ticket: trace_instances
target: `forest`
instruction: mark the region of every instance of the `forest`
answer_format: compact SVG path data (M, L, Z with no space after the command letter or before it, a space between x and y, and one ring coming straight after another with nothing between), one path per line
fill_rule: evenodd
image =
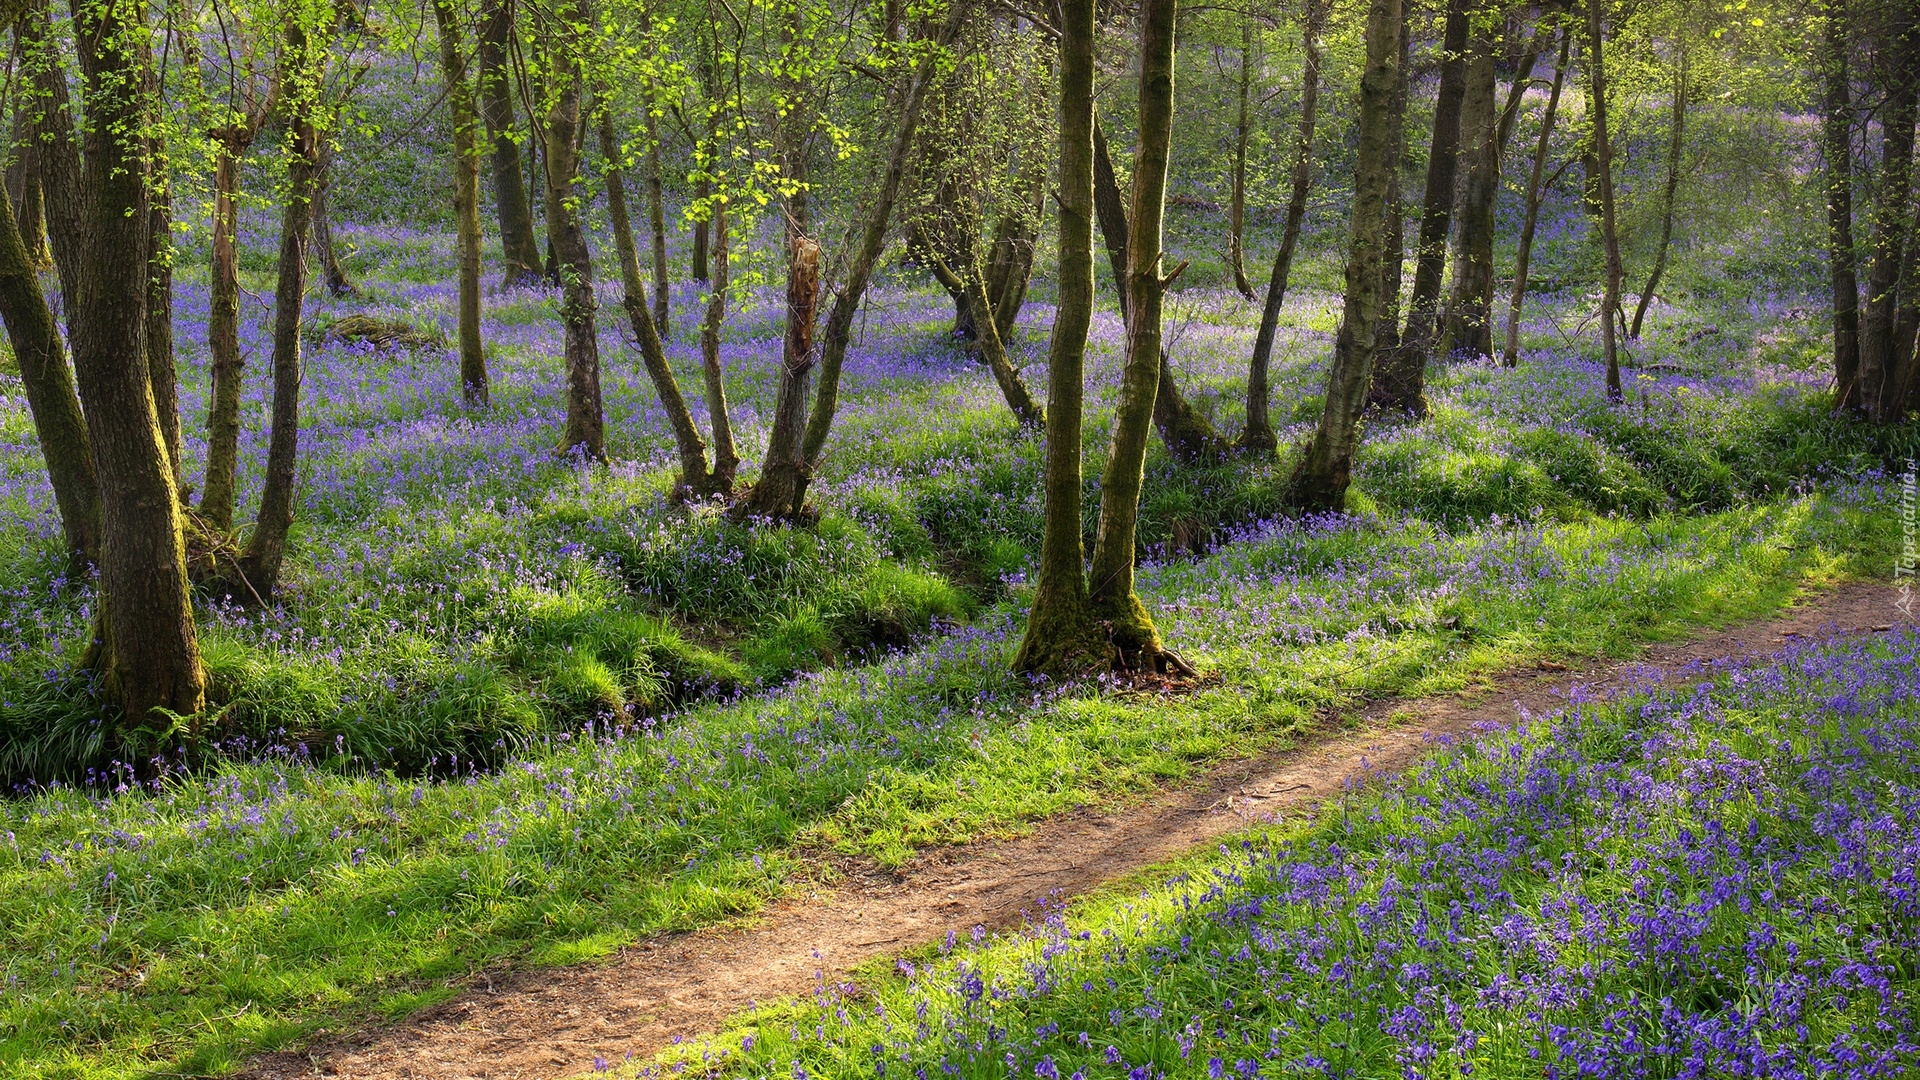
M1897 0L5 0L0 103L0 1076L60 1080L643 1076L1009 1078L1906 1076L1920 1070L1920 357L1920 4Z

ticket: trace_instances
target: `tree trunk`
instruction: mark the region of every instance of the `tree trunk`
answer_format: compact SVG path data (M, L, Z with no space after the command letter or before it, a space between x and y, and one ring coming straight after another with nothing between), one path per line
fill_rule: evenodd
M1445 273L1459 155L1470 22L1465 0L1449 0L1442 45L1443 49L1412 290L1409 298L1406 329L1390 363L1373 377L1368 402L1377 407L1424 417L1427 409L1424 393L1426 363L1439 332L1439 298Z
M1045 428L1045 411L1034 399L1011 360L999 331L997 318L976 318L972 321L975 332L971 342L972 352L988 367L1017 421L1024 427ZM944 282L953 281L961 291L971 311L994 311L994 306L986 287L987 275L976 256L966 272L957 273L942 260L938 253L929 248L926 255L935 262L937 277Z
M304 296L308 278L307 251L313 193L316 187L323 137L307 111L311 104L296 101L288 157L288 196L283 211L277 273L272 361L273 382L272 415L265 480L255 526L239 565L241 596L269 603L277 585L294 516L294 491L297 479ZM290 27L283 55L299 56L305 50L300 29Z
M1612 158L1607 117L1607 82L1604 46L1605 25L1600 0L1588 0L1589 112L1592 117L1595 177L1601 208L1602 235L1606 261L1606 276L1600 317L1606 368L1606 392L1609 401L1618 403L1623 397L1619 368L1616 318L1620 308L1622 269L1611 167Z
M488 403L489 382L481 333L481 240L479 214L479 159L475 133L478 124L474 99L467 73L467 61L453 0L434 0L443 74L453 128L453 186L459 257L459 293L458 336L463 399L468 407L483 407Z
M139 5L82 4L73 12L83 99L87 106L86 151L78 189L88 193L75 250L72 318L74 358L98 483L102 530L99 615L94 644L86 657L124 707L123 730L172 728L162 709L178 716L195 716L204 706L204 680L188 587L181 510L153 397L145 342L151 232L149 143L124 133L151 130L157 105L146 92L151 61L143 50L144 13Z
M606 177L608 209L622 274L623 302L641 357L674 433L682 471L675 487L675 498L706 497L716 493L707 464L706 447L665 353L661 336L648 307L619 164L619 145L609 109L601 110L598 120L600 146L607 163Z
M335 298L357 295L357 290L339 259L337 248L332 234L330 204L328 196L334 152L330 145L323 145L319 150L309 211L313 251L324 285Z
M695 221L690 263L690 278L703 284L709 282L709 224L704 218ZM694 201L703 205L712 197L711 182L703 177L695 183Z
M13 160L6 173L6 182L13 213L30 266L37 270L52 267L53 259L47 236L43 197L36 161L37 140L33 136L32 109L23 101L16 104L14 111L12 144Z
M88 565L101 557L96 479L86 425L54 316L42 291L30 253L14 220L10 200L0 200L0 317L5 324L22 381L39 444L46 461L74 577L84 576Z
M1030 283L1035 249L1038 241L1037 225L1040 199L1036 196L1029 207L1005 212L997 223L989 248L985 287L997 333L1003 343L1011 338ZM1036 192L1043 192L1045 178L1037 177Z
M49 0L29 0L15 28L24 63L30 70L34 85L34 133L36 140L35 162L41 183L48 236L61 288L62 306L71 339L79 300L77 293L79 270L90 254L84 249L90 195L70 104L64 61L52 36Z
M1508 314L1505 346L1501 361L1505 367L1517 366L1520 321L1526 294L1531 251L1535 235L1553 129L1570 57L1573 32L1569 29L1562 33L1560 49L1548 102L1543 114L1541 130L1527 188L1525 215L1517 250L1513 291Z
M652 316L660 338L670 339L669 271L664 207L661 138L654 110L653 86L649 79L645 96L647 144L647 190L651 253L654 273Z
M1127 329L1124 364L1107 462L1102 473L1095 545L1090 570L1090 602L1097 616L1108 626L1116 668L1159 672L1166 667L1164 648L1151 618L1134 591L1138 507L1144 482L1144 462L1162 370L1162 301L1169 277L1162 277L1163 219L1174 104L1174 58L1177 0L1140 0L1138 146L1135 154L1127 249Z
M605 461L604 424L595 315L597 308L590 255L576 204L580 157L576 142L581 121L581 60L572 36L559 43L549 63L560 88L544 124L545 194L547 234L561 278L568 389L565 427L560 449L596 461ZM559 16L571 26L585 26L583 0L570 0Z
M1920 407L1920 358L1916 354L1920 339L1920 200L1916 200L1914 216L1907 235L1913 240L1907 243L1899 288L1900 303L1894 332L1898 377L1893 401L1904 402L1903 410L1910 411Z
M857 247L852 251L845 281L836 293L821 339L817 389L804 436L798 474L793 483L793 507L803 507L806 484L819 468L822 452L836 412L840 372L851 337L852 324L882 250L893 209L903 179L926 92L940 65L928 59L918 65L902 104L884 172L864 222ZM969 0L955 0L933 42L943 50L953 43L971 7Z
M1232 445L1183 397L1168 357L1163 355L1159 361L1152 412L1153 423L1171 454L1183 462L1213 461L1225 457ZM1119 190L1103 130L1096 125L1095 202L1110 260L1115 268L1115 282L1122 288L1119 305L1123 319L1131 323L1133 304L1130 255L1132 240L1128 213Z
M1637 304L1628 334L1631 339L1640 339L1643 321L1667 264L1673 226L1675 200L1680 178L1681 161L1684 147L1688 89L1687 56L1684 39L1677 44L1679 50L1671 105L1670 136L1666 165L1666 175L1662 195L1662 225L1654 265Z
M739 460L732 432L724 381L724 372L719 353L721 331L726 311L727 292L730 286L730 236L726 198L722 196L714 201L710 218L712 244L711 253L709 298L700 336L704 385L714 449L712 483L719 493L731 492Z
M1358 422L1366 401L1380 314L1386 202L1392 167L1392 99L1400 50L1401 0L1370 0L1365 34L1366 56L1361 84L1355 186L1342 322L1337 333L1320 423L1289 484L1289 502L1307 510L1338 511L1344 507L1358 436Z
M1301 233L1311 185L1321 61L1318 40L1327 8L1324 3L1309 3L1302 29L1303 44L1302 97L1289 200L1282 239L1270 273L1263 309L1249 368L1246 426L1240 442L1249 450L1270 452L1278 448L1269 413L1269 370L1279 314L1283 306L1292 261Z
M1920 85L1920 23L1910 5L1892 26L1886 61L1890 71L1887 101L1882 113L1882 158L1879 189L1871 217L1874 233L1864 315L1860 326L1859 396L1868 418L1884 425L1904 418L1905 396L1896 333L1900 277L1908 239L1906 232L1912 183L1917 95Z
M1857 272L1853 223L1851 168L1852 160L1851 126L1854 114L1847 60L1849 45L1849 19L1845 0L1828 0L1824 60L1826 87L1822 119L1823 152L1824 156L1836 387L1835 408L1852 408L1858 404L1859 329Z
M184 471L177 370L175 360L172 319L173 275L173 250L171 226L171 195L166 173L163 139L149 138L149 152L156 175L148 211L149 241L148 299L145 312L148 373L175 491L178 495L184 483Z
M211 382L206 470L199 510L209 523L223 531L232 529L235 513L235 482L244 362L239 340L239 299L237 251L237 207L240 157L254 133L245 124L238 124L215 133L214 213L209 276L210 310L208 325Z
M513 0L484 0L480 12L480 30L476 53L480 84L479 98L491 144L491 164L497 216L503 251L503 288L538 286L542 275L541 250L535 235L527 181L523 180L521 155L517 137L509 58L514 34Z
M1489 319L1492 282L1493 209L1499 185L1498 120L1495 103L1496 76L1493 38L1483 35L1474 40L1467 68L1463 98L1459 160L1464 168L1458 185L1451 262L1452 281L1437 353L1443 357L1481 357L1491 353Z
M1251 12L1242 15L1242 47L1240 59L1235 137L1229 212L1228 259L1236 288L1246 300L1254 300L1255 293L1247 276L1244 263L1247 153L1250 134L1250 102L1253 71L1254 21Z
M1402 182L1407 162L1406 114L1410 99L1412 4L1402 1L1399 52L1388 123L1392 144L1390 151L1391 166L1386 196L1380 316L1375 338L1374 371L1391 362L1400 344L1399 325L1405 266L1405 209Z
M1058 301L1050 339L1045 464L1045 521L1034 601L1013 667L1018 671L1062 676L1110 665L1105 634L1091 613L1085 573L1082 512L1084 364L1094 300L1093 224L1095 0L1062 0L1059 45L1059 166L1056 193L1058 233Z

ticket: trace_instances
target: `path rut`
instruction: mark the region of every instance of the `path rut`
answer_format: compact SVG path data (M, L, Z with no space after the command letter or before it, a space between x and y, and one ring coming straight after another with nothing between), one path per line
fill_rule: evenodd
M923 852L898 873L858 866L833 888L776 902L747 928L720 928L656 937L629 947L608 963L497 974L476 981L455 998L393 1025L322 1038L307 1050L263 1055L241 1075L254 1080L324 1077L357 1080L543 1080L589 1072L597 1057L610 1062L649 1055L676 1039L710 1032L754 1000L807 992L822 974L831 979L868 960L971 929L1004 927L1049 894L1077 895L1258 821L1304 811L1356 784L1409 767L1446 738L1558 707L1576 684L1601 692L1649 674L1678 678L1692 662L1770 653L1792 638L1881 631L1904 622L1885 583L1853 583L1811 596L1781 616L1650 648L1637 660L1566 671L1528 670L1500 677L1490 692L1375 702L1341 729L1310 736L1305 745L1224 765L1129 808L1077 811L1039 822L1027 837Z

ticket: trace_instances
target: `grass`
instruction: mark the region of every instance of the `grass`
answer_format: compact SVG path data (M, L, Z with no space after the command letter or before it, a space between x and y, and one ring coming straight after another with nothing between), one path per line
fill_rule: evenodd
M1261 827L1071 905L1042 905L1024 931L921 951L802 1000L764 1005L715 1037L672 1050L640 1075L676 1073L689 1064L712 1076L1183 1077L1902 1076L1920 1064L1915 881L1916 737L1920 636L1907 634L1790 650L1778 658L1697 670L1690 686L1634 690L1469 740L1375 794L1351 794L1303 820Z

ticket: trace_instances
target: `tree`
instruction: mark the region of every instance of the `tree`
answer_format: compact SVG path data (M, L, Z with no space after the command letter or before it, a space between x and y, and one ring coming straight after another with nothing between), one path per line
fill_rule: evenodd
M279 70L263 61L255 40L236 15L229 18L228 52L238 59L225 64L223 93L207 106L210 114L207 135L213 157L213 222L209 272L209 314L207 327L211 382L207 424L208 442L199 511L211 526L221 531L231 530L235 516L235 480L238 458L241 394L245 363L240 343L237 229L242 159L262 129L280 94ZM196 49L189 57L200 67Z
M1608 122L1608 96L1605 51L1606 24L1603 9L1604 0L1588 0L1588 109L1592 125L1592 163L1591 186L1598 192L1606 270L1602 305L1599 313L1606 370L1606 393L1609 401L1620 402L1623 397L1619 367L1616 322L1620 309L1622 269L1611 167L1612 156Z
M272 410L265 478L255 526L238 564L240 595L258 602L268 601L277 586L294 517L294 490L297 478L304 299L308 278L307 257L312 200L326 126L323 114L329 111L322 97L335 15L331 0L284 0L278 77L287 115L286 145L287 193L282 212L275 294L272 357Z
M542 277L540 249L533 230L533 217L520 154L509 59L515 44L515 13L512 0L482 0L476 57L479 69L479 99L491 144L492 182L502 246L503 287L523 287L537 284Z
M1082 443L1085 350L1094 305L1093 222L1095 0L1061 0L1058 54L1058 179L1056 188L1059 296L1050 340L1045 462L1045 517L1035 596L1014 665L1018 671L1054 674L1077 673L1110 663L1106 636L1092 612L1085 572L1081 503L1083 482Z
M1122 670L1161 671L1186 666L1166 650L1149 615L1134 591L1137 516L1144 479L1144 460L1163 365L1162 308L1165 289L1179 271L1163 276L1163 220L1174 104L1174 50L1178 0L1141 0L1139 11L1138 143L1133 164L1133 187L1129 218L1125 357L1108 456L1101 477L1101 498L1090 570L1090 606L1108 631L1113 665Z
M542 28L544 73L548 81L542 126L547 237L555 256L561 282L567 380L566 420L560 450L597 461L605 459L604 418L601 393L592 263L581 219L580 148L584 63L582 34L588 19L583 0L565 0L553 12L552 25Z
M1290 192L1281 244L1276 254L1266 289L1262 314L1249 367L1246 425L1240 441L1248 450L1274 451L1278 443L1269 418L1269 374L1272 350L1293 259L1303 225L1313 174L1313 158L1322 55L1318 41L1330 6L1325 0L1309 0L1304 9L1301 28L1304 59L1301 78L1302 92L1298 130L1296 135Z
M1630 339L1640 338L1644 318L1666 268L1673 229L1675 201L1680 180L1682 156L1684 149L1689 86L1687 45L1684 35L1676 35L1674 47L1676 54L1670 105L1669 138L1661 200L1661 232L1656 247L1655 262L1636 305L1628 333Z
M1227 254L1236 289L1248 301L1256 298L1246 273L1244 256L1247 170L1247 154L1251 128L1250 119L1252 88L1254 78L1256 29L1252 11L1240 14L1242 35L1237 84L1237 104L1228 219L1229 232Z
M1382 260L1385 254L1385 206L1393 168L1392 99L1400 52L1401 0L1370 0L1366 25L1366 56L1360 91L1359 141L1342 316L1327 377L1324 406L1318 427L1290 480L1288 498L1293 505L1307 510L1339 510L1344 506L1358 434L1359 417L1366 404L1382 307Z
M1387 366L1375 374L1368 392L1370 405L1423 417L1428 409L1424 398L1425 366L1439 330L1439 297L1444 274L1451 224L1472 17L1465 0L1448 0L1442 47L1442 58L1412 289L1409 299L1406 329Z
M1502 364L1511 368L1517 364L1520 320L1526 294L1530 260L1544 185L1545 170L1549 155L1554 124L1569 62L1573 31L1569 27L1561 33L1560 50L1547 102L1542 116L1540 133L1526 192L1523 222L1517 250L1512 295L1509 307Z
M83 663L99 672L124 711L122 740L138 746L144 732L171 732L174 717L195 717L204 705L205 682L188 588L181 508L147 369L146 308L149 291L151 142L133 133L152 131L155 119L144 7L136 0L81 0L73 9L80 92L87 119L80 180L87 192L78 245L73 248L72 341L76 373L98 482L101 523L100 598L95 635Z
M481 334L481 241L479 215L479 160L475 134L478 122L454 0L434 0L442 69L453 130L453 195L459 258L458 340L463 398L468 406L484 406L488 399L488 377Z
M1920 17L1910 4L1896 4L1890 11L1881 60L1887 96L1881 118L1881 158L1878 190L1871 217L1873 236L1864 316L1861 320L1858 377L1860 404L1867 418L1882 424L1900 421L1906 413L1905 380L1897 331L1902 266L1912 242L1908 226L1917 110L1916 98L1920 93Z
M1858 287L1853 226L1851 165L1853 110L1848 61L1849 15L1845 0L1827 0L1822 61L1825 89L1822 107L1822 147L1824 159L1836 390L1835 407L1849 407L1857 400L1859 349Z

